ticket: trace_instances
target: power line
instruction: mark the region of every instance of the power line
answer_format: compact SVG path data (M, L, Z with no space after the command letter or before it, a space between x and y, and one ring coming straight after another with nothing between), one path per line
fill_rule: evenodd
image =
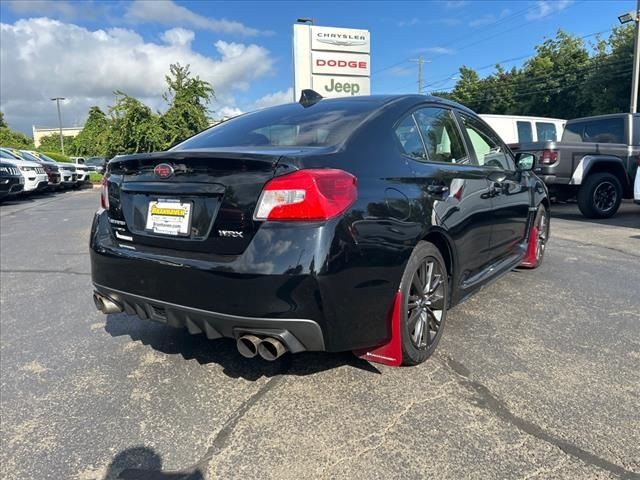
M449 45L457 43L459 41L490 30L504 22L533 11L537 9L537 6L533 6L518 11L506 17L497 19L480 30L471 34L466 34L455 38L446 43ZM386 66L371 73L371 77L372 77L386 71L403 64L411 60L411 56L407 58ZM566 8L571 8L572 6L585 1L586 0L581 0ZM517 27L527 24L538 19L532 19ZM436 54L434 58L445 54ZM498 35L505 32L501 31Z
M538 54L536 53L497 61L480 67L469 67L477 71L480 71L485 69L494 67L498 64L508 63L514 61L535 57ZM614 29L602 30L604 31L594 32L577 38L582 39L590 37L597 35L611 32ZM452 76L458 73L459 69L446 75L446 81ZM442 79L445 79L445 76L442 77L437 77L434 81L434 83ZM432 84L427 84L427 87L432 86Z

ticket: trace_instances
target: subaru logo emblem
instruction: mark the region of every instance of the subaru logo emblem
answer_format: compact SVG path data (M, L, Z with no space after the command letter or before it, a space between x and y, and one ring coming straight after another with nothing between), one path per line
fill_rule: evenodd
M164 163L160 164L158 164L154 169L154 174L159 177L165 179L171 177L174 173L174 169L171 165Z

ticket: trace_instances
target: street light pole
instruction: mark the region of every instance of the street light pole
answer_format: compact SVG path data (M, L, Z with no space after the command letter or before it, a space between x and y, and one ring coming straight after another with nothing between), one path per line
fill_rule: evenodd
M634 51L631 97L630 108L630 113L635 114L637 111L638 85L640 73L640 37L639 33L640 23L640 0L638 0L634 20L635 28Z
M60 104L60 100L65 100L65 98L63 97L56 97L51 99L52 101L56 101L57 105L57 109L58 121L61 151L64 156L64 143L62 129L61 115Z

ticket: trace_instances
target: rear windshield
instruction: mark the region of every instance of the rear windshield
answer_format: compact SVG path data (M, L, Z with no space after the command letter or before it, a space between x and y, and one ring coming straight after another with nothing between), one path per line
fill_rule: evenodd
M217 125L177 145L174 149L178 150L244 146L261 147L283 146L322 147L338 145L346 139L378 104L366 101L347 101L333 100L320 102L306 108L299 104L289 104L258 111L240 116Z

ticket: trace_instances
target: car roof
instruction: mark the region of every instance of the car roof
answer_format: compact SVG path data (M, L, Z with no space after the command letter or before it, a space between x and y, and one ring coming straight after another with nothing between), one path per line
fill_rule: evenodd
M392 104L403 103L411 104L432 103L439 103L443 105L456 108L470 113L475 114L473 111L461 104L436 96L430 95L408 94L387 94L385 95L367 95L343 97L326 98L322 98L320 102L367 102L375 104L381 108Z

